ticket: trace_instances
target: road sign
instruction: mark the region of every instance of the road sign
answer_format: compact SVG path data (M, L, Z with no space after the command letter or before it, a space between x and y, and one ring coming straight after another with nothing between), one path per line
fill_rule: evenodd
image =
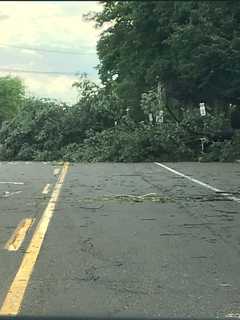
M206 116L206 112L205 103L201 103L199 104L200 108L200 112L201 116Z

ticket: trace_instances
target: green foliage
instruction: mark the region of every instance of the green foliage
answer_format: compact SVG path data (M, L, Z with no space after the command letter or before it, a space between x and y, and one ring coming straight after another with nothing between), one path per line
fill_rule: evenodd
M201 161L219 161L223 162L225 161L230 162L240 158L240 134L239 130L237 131L236 131L234 136L232 140L228 141L227 140L223 142L215 142L209 146L209 147L206 153L201 156Z
M20 79L16 77L7 76L5 77L0 77L0 127L2 123L2 122L10 119L14 117L21 106L23 102L24 93L25 89L23 84L21 80Z
M114 118L117 118L117 114L119 105L117 100L117 96L114 100L114 92L108 95L105 88L101 88L96 84L88 79L87 80L86 74L80 77L79 81L74 83L73 86L79 90L79 100L75 107L74 107L79 115L79 124L84 131L91 129L95 131L100 131L105 128L112 127L114 123Z
M41 152L49 152L55 155L53 158L58 158L58 151L61 145L63 138L65 114L64 106L56 104L56 103L47 99L40 99L30 98L25 100L24 106L19 111L14 119L10 122L3 125L0 132L0 142L2 145L2 151L1 156L2 160L10 160L14 159L19 160L35 160L35 154Z
M0 155L0 160L23 160L52 161L57 160L80 161L117 161L121 162L144 161L183 161L198 160L201 155L202 161L229 161L238 158L240 141L238 133L232 141L214 142L210 141L217 131L230 126L229 121L230 110L222 108L220 113L209 109L205 117L200 117L199 106L179 109L176 114L169 112L167 106L163 107L155 90L150 90L142 96L142 107L144 113L157 112L161 107L164 112L164 122L160 124L154 122L150 124L147 117L144 121L136 123L121 104L121 100L114 91L114 86L101 88L83 78L76 85L80 91L79 103L71 107L46 99L28 98L20 109L14 119L8 122L4 122L0 131L0 142L1 146ZM210 142L208 144L206 154L201 154L201 137L208 137ZM112 108L112 102L117 104Z
M240 9L240 3L235 1L124 1L102 1L104 6L103 11L91 17L96 21L97 26L109 25L101 35L97 47L100 63L98 69L104 85L114 80L119 97L124 100L125 105L130 107L132 118L138 121L143 119L140 104L141 94L156 86L158 80L165 87L168 99L174 99L179 109L181 105L189 106L197 104L202 100L206 101L210 106L218 108L222 105L226 105L230 103L239 103L240 67L239 60L240 40L240 27L238 20Z
M147 161L159 160L164 161L172 160L173 161L194 159L194 153L184 142L174 138L175 132L172 132L173 126L169 124L166 127L152 126L141 123L133 129L125 125L121 125L111 129L104 130L86 138L83 143L79 145L75 144L68 145L62 152L64 155L63 159L71 161L88 161L92 162L97 161L111 161L124 162Z

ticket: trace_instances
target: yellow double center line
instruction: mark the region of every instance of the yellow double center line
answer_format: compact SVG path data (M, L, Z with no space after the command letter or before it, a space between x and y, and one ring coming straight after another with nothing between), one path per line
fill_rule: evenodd
M51 197L45 210L37 226L34 234L24 256L20 266L10 287L8 291L4 301L0 309L0 315L16 315L19 313L20 309L24 296L26 290L32 273L44 239L46 233L50 222L54 212L60 193L63 184L69 167L69 163L65 163L62 169L61 173L57 182L54 187Z

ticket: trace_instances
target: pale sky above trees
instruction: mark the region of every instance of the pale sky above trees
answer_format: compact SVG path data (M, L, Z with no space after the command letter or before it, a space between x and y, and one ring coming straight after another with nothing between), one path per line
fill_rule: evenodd
M100 31L94 28L94 23L84 21L82 15L92 11L97 11L101 10L101 5L96 1L79 1L81 2L67 1L63 2L53 1L46 2L42 1L14 1L10 2L1 1L0 6L0 23L1 27L0 48L0 76L9 75L8 71L2 71L2 69L28 70L69 73L86 72L91 79L98 81L97 72L95 68L98 63L96 51L96 44ZM64 75L17 73L13 71L9 74L19 76L23 79L29 93L34 95L55 98L71 103L76 101L77 94L76 90L70 87L77 78L76 76ZM26 48L36 48L46 50L76 52L81 54L65 54L35 50L23 49Z

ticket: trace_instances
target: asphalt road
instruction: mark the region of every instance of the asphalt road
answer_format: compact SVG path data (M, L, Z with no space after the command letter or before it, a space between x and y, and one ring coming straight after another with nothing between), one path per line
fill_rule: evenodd
M58 163L2 162L0 168L0 315L15 314L11 306L6 309L7 296L20 301L17 315L46 316L76 316L93 315L119 317L125 316L160 317L240 317L240 230L240 186L239 182L240 170L240 163L165 163L166 166L224 192L216 192L203 185L168 170L154 163L139 163L123 164L119 163L71 164L66 171L66 175L62 177L63 165ZM28 279L25 292L16 280L19 273L21 283L23 275ZM36 235L44 222L46 227L46 234L42 233L37 241ZM24 232L23 223L27 219L31 219L31 226ZM46 210L53 213L43 219ZM22 262L28 258L27 267ZM22 242L17 238L22 236ZM39 250L37 255L34 250ZM19 248L14 247L18 243Z

